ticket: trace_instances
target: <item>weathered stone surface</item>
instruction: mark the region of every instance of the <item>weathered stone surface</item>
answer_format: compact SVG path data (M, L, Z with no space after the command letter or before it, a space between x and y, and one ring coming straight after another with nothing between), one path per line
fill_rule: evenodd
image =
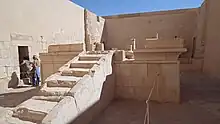
M85 75L74 87L70 90L68 95L70 95L74 97L76 101L76 103L80 111L81 112L82 112L87 108L89 107L88 101L90 100L94 92L94 86L92 78L90 75Z
M94 64L97 64L97 61L76 61L78 62L74 62L70 64L70 68L92 68Z
M87 56L83 55L85 56L79 56L79 61L98 61L102 56L95 55Z
M76 82L80 80L82 78L77 77L67 76L59 76L55 77L55 78L51 80L47 80L46 82L48 87L66 87L73 88L71 87L75 86Z
M144 60L148 60L153 61L151 60L164 61L162 60L171 61L176 61L181 53L188 51L184 48L177 48L163 49L159 49L153 48L155 49L138 49L134 50L134 54L135 60L139 60L143 61Z
M65 96L33 96L32 99L36 100L40 100L54 102L60 102L63 98Z
M41 89L38 94L40 96L63 96L67 95L69 91L71 88L61 87L45 87Z
M125 59L125 51L123 50L119 51L116 51L114 55L114 60L117 61L124 61Z
M86 74L88 74L90 69L78 68L71 68L67 70L65 70L60 74L63 76L71 76L82 77Z
M59 102L52 110L53 111L50 111L44 119L43 118L42 124L64 124L69 123L75 119L78 115L79 114L78 111L79 111L78 109L74 98L70 96L67 96Z
M16 108L14 111L13 116L18 118L22 120L25 120L38 123L42 121L44 117L48 114L57 103L58 102L53 102L38 100L30 99L26 101L21 104L17 107Z
M160 102L173 102L178 103L180 99L178 98L180 97L179 90L180 86L179 73L179 63L178 61L174 62L165 61L161 63L159 62L161 61L155 62L157 61L137 61L139 62L134 61L132 64L132 62L128 63L124 62L117 64L116 71L116 98L134 99L141 100L146 100L148 97L150 90L154 87L153 94L152 92L151 100L154 100Z
M58 52L73 52L84 51L84 47L83 43L78 43L80 44L63 44L55 45L51 45L48 47L48 51L49 53Z

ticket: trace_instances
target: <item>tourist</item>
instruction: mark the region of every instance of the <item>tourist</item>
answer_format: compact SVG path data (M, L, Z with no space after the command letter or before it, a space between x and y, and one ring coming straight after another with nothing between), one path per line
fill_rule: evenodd
M20 65L20 73L21 71L20 77L21 79L25 79L30 78L30 71L31 69L30 64L29 57L24 57Z
M38 86L40 82L40 62L39 58L35 55L33 57L33 67L34 71L33 69L34 75L32 76L36 77L32 80L34 80L36 85ZM37 82L37 83L36 84L36 82Z

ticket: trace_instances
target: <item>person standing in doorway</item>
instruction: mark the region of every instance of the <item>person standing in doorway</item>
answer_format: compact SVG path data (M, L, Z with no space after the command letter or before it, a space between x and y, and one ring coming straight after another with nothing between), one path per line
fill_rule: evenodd
M33 65L35 68L35 77L37 78L34 79L35 83L33 84L36 84L38 86L40 82L40 62L39 58L35 55L33 57Z

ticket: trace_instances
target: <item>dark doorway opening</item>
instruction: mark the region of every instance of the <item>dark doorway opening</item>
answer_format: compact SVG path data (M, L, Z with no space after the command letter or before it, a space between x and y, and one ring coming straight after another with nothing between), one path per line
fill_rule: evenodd
M25 58L26 61L27 60L29 60L29 53L28 46L18 46L18 50L19 60L19 64L21 64ZM23 72L24 70L23 67L22 69L20 65L20 74L24 73ZM20 75L20 79L22 79L22 76Z
M22 62L24 58L24 57L28 58L29 61L29 55L28 46L18 46L19 62L19 63L23 63Z

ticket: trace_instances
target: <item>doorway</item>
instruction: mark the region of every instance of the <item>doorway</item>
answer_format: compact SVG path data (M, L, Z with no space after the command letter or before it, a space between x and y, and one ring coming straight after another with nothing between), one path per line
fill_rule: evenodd
M28 46L18 46L18 51L19 61L19 65L21 65L21 64L25 58L26 61L27 60L29 60L29 53ZM23 79L25 77L23 76L21 75L25 73L22 72L25 72L26 69L25 66L20 66L20 79Z
M19 59L19 63L23 63L22 62L24 58L24 57L29 60L29 53L28 46L18 46L18 51Z

